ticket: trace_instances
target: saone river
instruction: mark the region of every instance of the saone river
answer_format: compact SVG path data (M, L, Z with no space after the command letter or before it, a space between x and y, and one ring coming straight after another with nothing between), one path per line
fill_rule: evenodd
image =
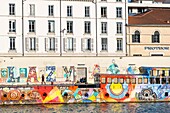
M108 103L90 104L54 104L36 105L14 105L4 106L6 105L0 106L0 113L170 113L170 102L163 102L161 103Z

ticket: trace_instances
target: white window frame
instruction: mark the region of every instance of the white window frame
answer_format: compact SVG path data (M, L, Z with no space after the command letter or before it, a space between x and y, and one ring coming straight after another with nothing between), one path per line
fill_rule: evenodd
M72 8L74 7L71 6L67 6L67 15L68 17L72 17L73 16L72 12Z
M15 15L15 4L11 3L9 5L9 15Z
M54 37L50 37L49 40L49 49L50 51L54 51L55 49L55 47L56 43L55 45L56 42Z
M15 42L16 43L15 39L17 38L15 37L9 37L10 41L10 45L9 43L10 46L9 50L16 50L15 44L16 46Z
M29 40L30 44L29 48L30 47L29 49L32 51L35 51L36 49L36 38L35 37L31 37L29 38L30 42Z
M29 5L30 9L30 16L35 16L35 4L31 4Z
M85 32L84 30L85 34L90 34L91 32L91 22L89 21L85 21L84 24L84 28Z
M53 20L48 20L48 32L50 33L54 33L55 31L55 21Z
M106 38L101 38L101 50L103 51L107 51L108 49L108 39Z
M73 38L69 38L71 37L67 38L67 50L69 51L73 51L73 45L74 41L73 43Z
M107 7L101 7L101 17L103 17L107 18Z
M122 18L122 7L117 7L116 10L116 17L118 18Z
M90 41L92 41L91 38L86 38L85 41L85 50L87 51L91 51L92 48L91 45L92 42Z
M85 17L90 17L90 6L85 6Z
M35 20L29 20L29 32L35 32Z
M101 31L102 35L103 33L107 33L107 22L101 22Z
M9 20L9 32L16 32L16 20Z
M67 33L73 33L73 21L67 21Z
M48 15L50 16L54 16L54 5L49 5L48 8Z
M122 26L123 28L122 23L122 22L117 22L117 34L122 34L122 28L123 30Z
M118 38L117 41L117 51L123 51L123 39L122 38Z

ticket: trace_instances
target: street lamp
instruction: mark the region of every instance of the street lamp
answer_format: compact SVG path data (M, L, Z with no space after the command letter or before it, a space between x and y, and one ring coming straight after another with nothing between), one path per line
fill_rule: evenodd
M95 18L96 30L96 56L98 56L98 46L97 33L97 0L94 0L91 2L95 4Z

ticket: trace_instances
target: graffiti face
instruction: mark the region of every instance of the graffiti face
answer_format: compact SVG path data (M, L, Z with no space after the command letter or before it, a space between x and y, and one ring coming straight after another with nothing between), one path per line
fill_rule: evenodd
M29 72L27 80L27 82L38 82L37 78L36 67L29 67Z
M149 88L145 89L142 89L141 92L137 93L136 92L137 99L142 100L146 100L147 101L152 100L156 100L157 98L157 96L155 92L153 92L153 90Z

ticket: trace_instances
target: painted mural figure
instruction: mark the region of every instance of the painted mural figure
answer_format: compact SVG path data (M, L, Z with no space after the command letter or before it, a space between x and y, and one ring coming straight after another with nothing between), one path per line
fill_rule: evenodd
M64 72L64 77L66 80L67 81L71 81L71 79L72 79L73 82L75 80L75 76L74 72L75 72L74 66L70 66L69 70L67 67L68 66L63 66L63 69L65 73ZM72 77L72 78L71 78L71 77Z
M110 74L120 74L120 70L118 69L118 65L116 64L114 58L112 61L112 64L108 67L107 72Z
M46 66L46 71L47 77L46 78L46 82L55 82L56 80L56 67L54 66Z
M100 73L100 66L97 64L95 64L94 67L92 74L92 76L93 76L98 73Z
M29 67L29 72L27 80L27 82L38 82L37 78L36 67Z
M20 82L20 76L18 76L16 72L15 67L11 66L13 67L8 67L8 72L9 76L7 82Z

